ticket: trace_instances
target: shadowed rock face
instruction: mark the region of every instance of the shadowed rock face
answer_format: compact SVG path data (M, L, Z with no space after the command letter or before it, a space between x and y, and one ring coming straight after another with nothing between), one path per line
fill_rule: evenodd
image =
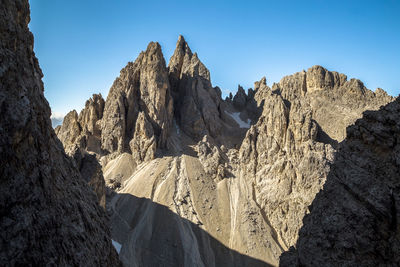
M184 132L195 139L201 139L205 134L215 138L222 132L223 123L221 119L220 110L220 105L222 101L221 96L221 91L217 87L213 88L211 84L209 71L199 59L196 53L192 54L191 49L181 35L178 40L174 54L171 58L168 66L170 81L175 102L175 111L178 121Z
M308 207L325 182L337 143L344 137L345 128L359 117L364 110L371 109L376 109L394 99L379 90L375 93L367 89L359 82L354 79L348 81L344 75L329 71L319 66L314 66L307 71L284 77L279 84L274 84L271 89L266 85L265 78L255 84L255 98L259 105L263 105L263 111L257 123L248 131L240 149L242 176L246 178L250 188L253 188L255 200L264 212L269 221L272 228L276 231L278 239L281 245L285 249L295 244L298 231L302 225L302 218L308 211Z
M280 266L397 266L400 261L400 160L400 100L398 100L383 107L378 111L367 111L354 125L347 128L347 137L340 145L323 189L319 192L309 208L311 213L304 218L304 223L295 246L281 256Z
M267 84L265 76L246 92L240 86L236 95L222 101L219 87L212 87L209 72L181 35L167 69L158 43L150 43L146 51L141 53L136 61L127 65L114 83L107 98L102 118L94 124L100 126L102 151L96 154L103 167L106 183L118 193L110 198L109 209L112 216L113 236L122 246L120 257L127 266L131 263L149 265L155 260L154 251L158 248L170 256L164 263L169 266L184 264L188 258L193 259L201 258L200 265L218 265L225 256L215 246L208 250L202 248L202 241L183 224L174 225L174 234L160 232L157 211L155 205L143 205L139 202L126 200L131 196L145 198L155 203L165 206L180 217L191 222L216 239L221 245L253 258L277 266L280 254L296 243L304 215L309 212L308 207L324 184L338 144L345 136L346 127L360 117L362 112L368 109L375 109L394 100L382 90L370 91L359 81L354 79L348 81L345 75L329 71L319 66L285 77L271 88ZM160 233L159 240L173 240L182 251L182 255L170 255L169 246L148 237L154 232ZM154 252L139 254L141 241ZM61 137L73 127L73 123L58 133ZM74 112L72 122L81 117ZM85 125L79 124L78 128L85 129Z
M5 266L49 265L64 266L118 266L119 262L116 252L111 243L106 214L97 203L96 196L81 177L73 163L65 153L51 126L49 106L43 94L42 73L33 51L33 35L28 31L29 15L28 1L16 0L2 0L0 6L0 53L1 57L0 80L0 167L0 215L0 265Z

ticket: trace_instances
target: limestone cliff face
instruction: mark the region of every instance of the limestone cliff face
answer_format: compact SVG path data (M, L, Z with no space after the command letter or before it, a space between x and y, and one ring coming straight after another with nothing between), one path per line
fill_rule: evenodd
M105 102L101 94L93 94L92 98L87 101L84 109L80 112L78 120L81 127L81 133L84 137L83 145L86 150L100 154L101 152L101 132L99 120L102 120Z
M310 214L305 216L304 223L295 246L281 256L281 266L385 266L397 266L400 261L399 251L400 247L399 223L400 215L400 181L399 177L400 169L400 100L398 100L383 107L378 111L369 111L364 113L363 118L356 121L355 125L347 127L347 137L340 145L325 184L310 206Z
M141 53L135 61L130 63L123 69L111 88L106 101L104 101L101 95L95 95L87 101L85 107L78 116L76 110L67 114L61 127L56 128L57 135L62 142L67 153L75 159L79 168L86 170L85 164L92 165L92 156L96 157L99 162L101 157L104 164L124 153L132 154L132 169L142 162L154 159L158 150L166 148L171 126L173 121L172 116L173 103L170 93L168 75L160 45L156 43L150 43L146 51ZM101 188L100 184L103 177L99 171L92 171L93 177L87 179L90 184L99 184L97 188ZM113 188L115 182L120 183L121 179L113 177L111 182L106 179L106 183ZM106 192L102 188L98 194ZM97 169L102 168L98 163Z
M132 155L134 159L138 163L151 160L155 158L157 146L153 128L151 124L144 113L140 112L136 121L135 132L133 137L129 144L132 152L133 151Z
M74 159L76 166L82 175L83 179L86 180L95 192L101 206L105 207L106 188L104 178L102 174L101 167L95 155L101 155L101 132L99 128L99 121L102 117L104 106L104 101L101 94L94 94L86 103L84 108L79 114L74 110L70 112L64 117L63 124L55 129L55 132L60 140L63 144L65 152Z
M63 124L55 129L55 130L67 153L73 153L75 147L79 147L79 148L83 146L81 134L82 130L78 118L78 114L75 109L66 115L63 120Z
M141 53L134 63L131 62L123 69L111 88L105 104L103 118L101 122L101 147L108 153L116 152L120 153L125 152L129 152L136 153L136 151L130 151L129 143L136 132L136 123L139 112L143 113L153 129L153 135L159 148L165 148L170 129L172 122L173 102L170 95L170 89L167 70L159 43L150 43L146 51Z
M331 72L320 66L313 66L307 70L296 74L284 77L278 84L274 84L272 89L282 95L282 97L290 102L296 99L302 99L302 102L307 102L311 108L313 118L329 136L339 142L343 140L346 136L346 127L355 122L356 119L361 117L363 110L375 110L382 105L394 100L382 90L378 88L375 93L366 88L360 80L354 79L347 80L347 76L336 72Z
M92 98L86 101L85 107L79 114L74 110L68 113L64 118L62 125L56 128L55 131L58 137L63 144L66 152L72 155L77 148L101 154L101 132L99 122L103 115L104 105L105 101L100 94L93 94Z
M178 122L184 132L195 139L201 139L205 134L215 138L222 132L223 123L221 119L220 106L222 101L221 96L221 92L218 87L213 88L211 84L209 71L199 59L196 53L192 53L188 45L182 36L180 36L174 53L170 60L168 67L170 80L175 103L175 109Z
M361 85L363 84L353 79L348 82L345 75L334 72L330 72L319 66L314 66L307 71L284 77L279 84L274 84L271 90L265 83L265 78L255 84L256 91L255 98L259 104L263 106L263 111L256 125L252 126L248 132L240 149L242 175L246 177L249 188L254 191L255 200L264 212L274 230L282 247L286 249L296 243L298 231L302 224L302 218L308 211L308 207L325 182L334 154L337 143L343 139L346 126L353 122L361 115L362 111L369 109L377 109L393 99L385 93L374 93Z
M297 238L297 232L308 205L321 187L329 170L328 163L332 160L334 150L331 145L322 143L317 140L319 128L318 124L312 119L310 107L303 107L299 101L292 102L289 109L284 100L280 95L270 92L265 99L263 112L257 124L251 127L246 136L240 149L240 158L242 162L242 175L253 192L254 199L265 213L271 226L277 234L277 239L282 247L286 250Z
M33 37L28 28L29 19L29 1L15 0L2 0L0 7L0 52L1 56L0 81L0 107L1 111L0 122L0 175L1 179L0 208L1 215L0 226L0 265L5 266L47 265L68 266L76 265L99 266L118 266L119 262L117 254L111 243L105 212L97 203L96 196L81 177L70 158L66 156L62 147L51 126L49 106L43 94L42 73L33 51ZM72 126L75 117L71 116Z

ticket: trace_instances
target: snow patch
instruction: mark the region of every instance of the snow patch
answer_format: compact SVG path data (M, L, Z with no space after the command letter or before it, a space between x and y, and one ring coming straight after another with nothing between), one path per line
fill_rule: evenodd
M116 250L117 250L117 251L119 255L122 246L121 245L121 244L114 240L112 240L112 243Z
M176 131L178 135L179 137L180 135L180 129L175 119L173 122L174 126L175 124Z
M233 118L239 126L241 128L250 128L251 119L247 119L247 122L243 121L240 117L240 112L236 112L230 113L225 110L225 112Z

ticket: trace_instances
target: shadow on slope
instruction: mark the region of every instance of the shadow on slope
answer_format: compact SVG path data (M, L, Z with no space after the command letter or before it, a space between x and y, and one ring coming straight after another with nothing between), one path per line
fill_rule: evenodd
M318 194L309 208L311 213L305 216L296 246L281 255L280 266L398 266L400 261L400 118L400 98L376 111L365 111L362 119L357 120L355 124L347 128L347 138L340 144L330 171L323 189Z
M264 262L230 249L213 237L200 227L202 223L195 224L188 220L181 217L172 211L167 207L145 198L141 198L128 194L118 194L114 199L112 205L113 212L112 217L112 223L113 227L112 232L113 239L122 244L122 248L120 254L120 258L123 262L125 266L272 266Z

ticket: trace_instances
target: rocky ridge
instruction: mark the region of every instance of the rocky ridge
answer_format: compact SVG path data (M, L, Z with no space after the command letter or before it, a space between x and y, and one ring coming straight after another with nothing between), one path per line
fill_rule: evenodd
M209 72L195 53L193 54L183 37L180 36L167 68L158 43L151 43L145 52L142 52L134 63L128 63L114 83L107 98L102 118L95 123L101 125L101 153L96 153L102 166L106 183L117 192L110 199L108 210L112 214L113 238L122 244L120 257L126 266L139 266L154 263L154 250L168 251L164 259L157 259L158 265L174 262L180 264L196 258L199 266L221 265L221 258L226 265L240 266L254 258L267 264L278 265L279 255L296 243L304 215L309 212L308 208L318 191L324 186L338 143L344 139L346 127L362 115L363 110L377 109L393 99L382 90L370 91L359 80L352 79L348 81L345 75L331 72L319 66L285 77L270 89L264 76L248 93L239 86L238 93L224 101L218 87L212 87ZM155 211L161 206L166 207L178 216L173 221L182 226L168 230L168 225L157 225ZM153 243L149 235L158 229L155 227L166 227L158 237L159 242ZM212 237L216 242L211 250L204 250L203 241ZM144 249L140 244L146 239L147 256L137 257ZM235 250L241 255L225 257L226 249ZM144 60L153 54L152 60ZM142 96L152 96L142 100Z
M1 59L0 78L0 167L1 186L0 203L0 266L38 266L42 265L73 266L85 265L90 266L120 266L118 255L112 245L107 217L104 211L97 203L96 196L81 176L74 163L64 152L62 145L51 126L50 115L50 108L43 94L44 87L41 79L43 75L33 51L33 37L28 28L30 18L28 0L2 0L0 7L0 55Z
M397 266L400 261L399 252L400 248L399 221L400 208L398 204L400 200L400 163L399 159L400 151L399 139L400 135L400 99L387 105L376 111L365 112L362 119L357 120L355 124L347 128L347 137L340 145L336 154L335 159L322 190L318 193L309 209L311 213L304 217L304 223L295 246L281 256L281 266L375 266Z
M266 85L264 79L255 84L256 92L255 97L258 103L263 103L263 111L257 123L249 129L240 149L240 156L242 163L242 174L245 178L254 192L255 200L264 211L271 225L280 238L282 247L287 248L295 244L298 231L302 224L302 219L317 192L322 188L334 157L335 148L342 139L345 128L359 117L364 110L376 109L394 99L378 89L376 93L365 88L361 83L354 80L347 81L344 75L329 71L319 66L314 66L307 71L284 77L278 84L274 84L271 89ZM325 77L338 77L328 79Z

